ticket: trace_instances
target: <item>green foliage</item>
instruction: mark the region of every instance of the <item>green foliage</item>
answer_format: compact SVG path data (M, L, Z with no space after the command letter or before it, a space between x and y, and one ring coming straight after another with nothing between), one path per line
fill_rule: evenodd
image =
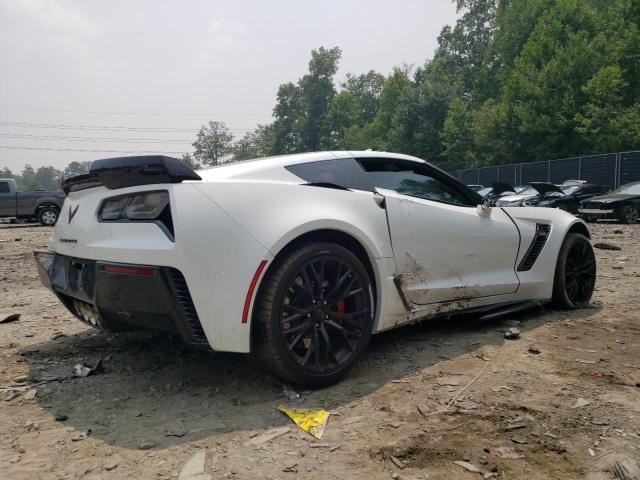
M180 159L180 161L193 170L196 170L202 168L201 164L197 162L191 154L187 153L184 153Z
M195 149L193 156L198 161L206 165L215 165L232 152L232 146L233 136L226 126L224 122L210 121L207 126L202 126L193 145Z
M415 70L407 66L396 68L387 76L372 70L362 74L348 74L338 89L333 82L341 56L340 48L312 50L307 74L296 81L280 85L273 113L274 122L244 136L233 146L233 159L328 149L377 149L412 154L435 162L448 169L521 162L640 148L640 2L636 0L454 0L461 15L455 25L442 28L434 57Z
M65 178L74 176L88 173L92 163L92 161L82 161L84 162L72 161L63 171L63 175Z

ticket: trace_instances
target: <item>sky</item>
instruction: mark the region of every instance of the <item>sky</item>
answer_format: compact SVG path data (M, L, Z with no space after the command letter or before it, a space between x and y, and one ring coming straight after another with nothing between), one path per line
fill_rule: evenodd
M433 56L442 26L456 23L455 3L447 0L314 0L231 1L203 0L0 0L0 165L19 173L26 163L36 167L49 164L62 169L70 162L140 153L162 153L175 156L194 150L191 145L200 126L210 120L225 122L237 138L258 125L271 122L277 87L282 83L294 81L306 73L312 48L340 46L343 53L336 81L344 80L346 73L364 73L372 69L387 74L397 65L420 65Z

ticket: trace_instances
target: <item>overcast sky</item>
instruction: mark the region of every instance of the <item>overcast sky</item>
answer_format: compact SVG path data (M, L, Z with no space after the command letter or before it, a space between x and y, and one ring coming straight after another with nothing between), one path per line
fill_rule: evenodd
M433 55L442 26L456 22L455 4L447 0L360 0L309 1L299 0L246 1L70 0L0 0L0 166L20 172L25 163L63 168L72 160L90 160L125 154L120 152L162 152L176 156L189 150L199 126L209 120L225 121L238 137L260 123L270 122L278 84L295 80L305 73L312 48L340 46L343 55L337 80L344 79L345 72L362 73L372 69L385 73L404 63L419 65ZM60 150L95 150L86 152Z

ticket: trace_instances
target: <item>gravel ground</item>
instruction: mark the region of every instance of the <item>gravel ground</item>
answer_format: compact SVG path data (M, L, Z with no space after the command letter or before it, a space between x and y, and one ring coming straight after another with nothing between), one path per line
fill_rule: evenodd
M9 314L21 313L19 321L0 324L0 479L119 479L175 479L187 461L200 451L199 464L204 457L204 474L196 478L265 479L312 478L412 479L489 478L567 478L612 479L615 462L640 458L640 225L599 224L592 226L594 241L614 243L620 251L597 250L598 281L591 308L569 312L547 308L481 324L470 317L427 322L375 336L364 359L344 381L327 389L293 392L274 378L253 370L242 355L186 351L174 339L153 334L131 334L112 337L78 323L39 282L31 251L46 247L50 229L32 226L0 226L0 320ZM320 442L298 429L276 409L279 405L324 408L332 413ZM101 358L105 371L83 378L71 377L75 364L95 365ZM289 425L289 431L256 447L247 441L259 442L265 432L278 433ZM503 332L514 325L523 332L519 340L505 340ZM482 473L465 470L469 463ZM455 398L448 411L440 411Z

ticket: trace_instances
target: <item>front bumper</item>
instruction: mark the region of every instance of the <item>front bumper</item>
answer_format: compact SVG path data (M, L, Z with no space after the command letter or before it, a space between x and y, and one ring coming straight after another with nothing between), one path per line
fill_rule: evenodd
M56 295L75 317L86 324L112 332L118 332L145 329L158 330L178 334L189 344L207 348L209 344L203 330L185 280L180 271L170 267L124 264L76 258L49 252L35 251L34 255L42 283Z
M609 218L613 218L615 211L612 209L598 209L578 208L578 212L580 216L590 218L602 218L604 219Z

